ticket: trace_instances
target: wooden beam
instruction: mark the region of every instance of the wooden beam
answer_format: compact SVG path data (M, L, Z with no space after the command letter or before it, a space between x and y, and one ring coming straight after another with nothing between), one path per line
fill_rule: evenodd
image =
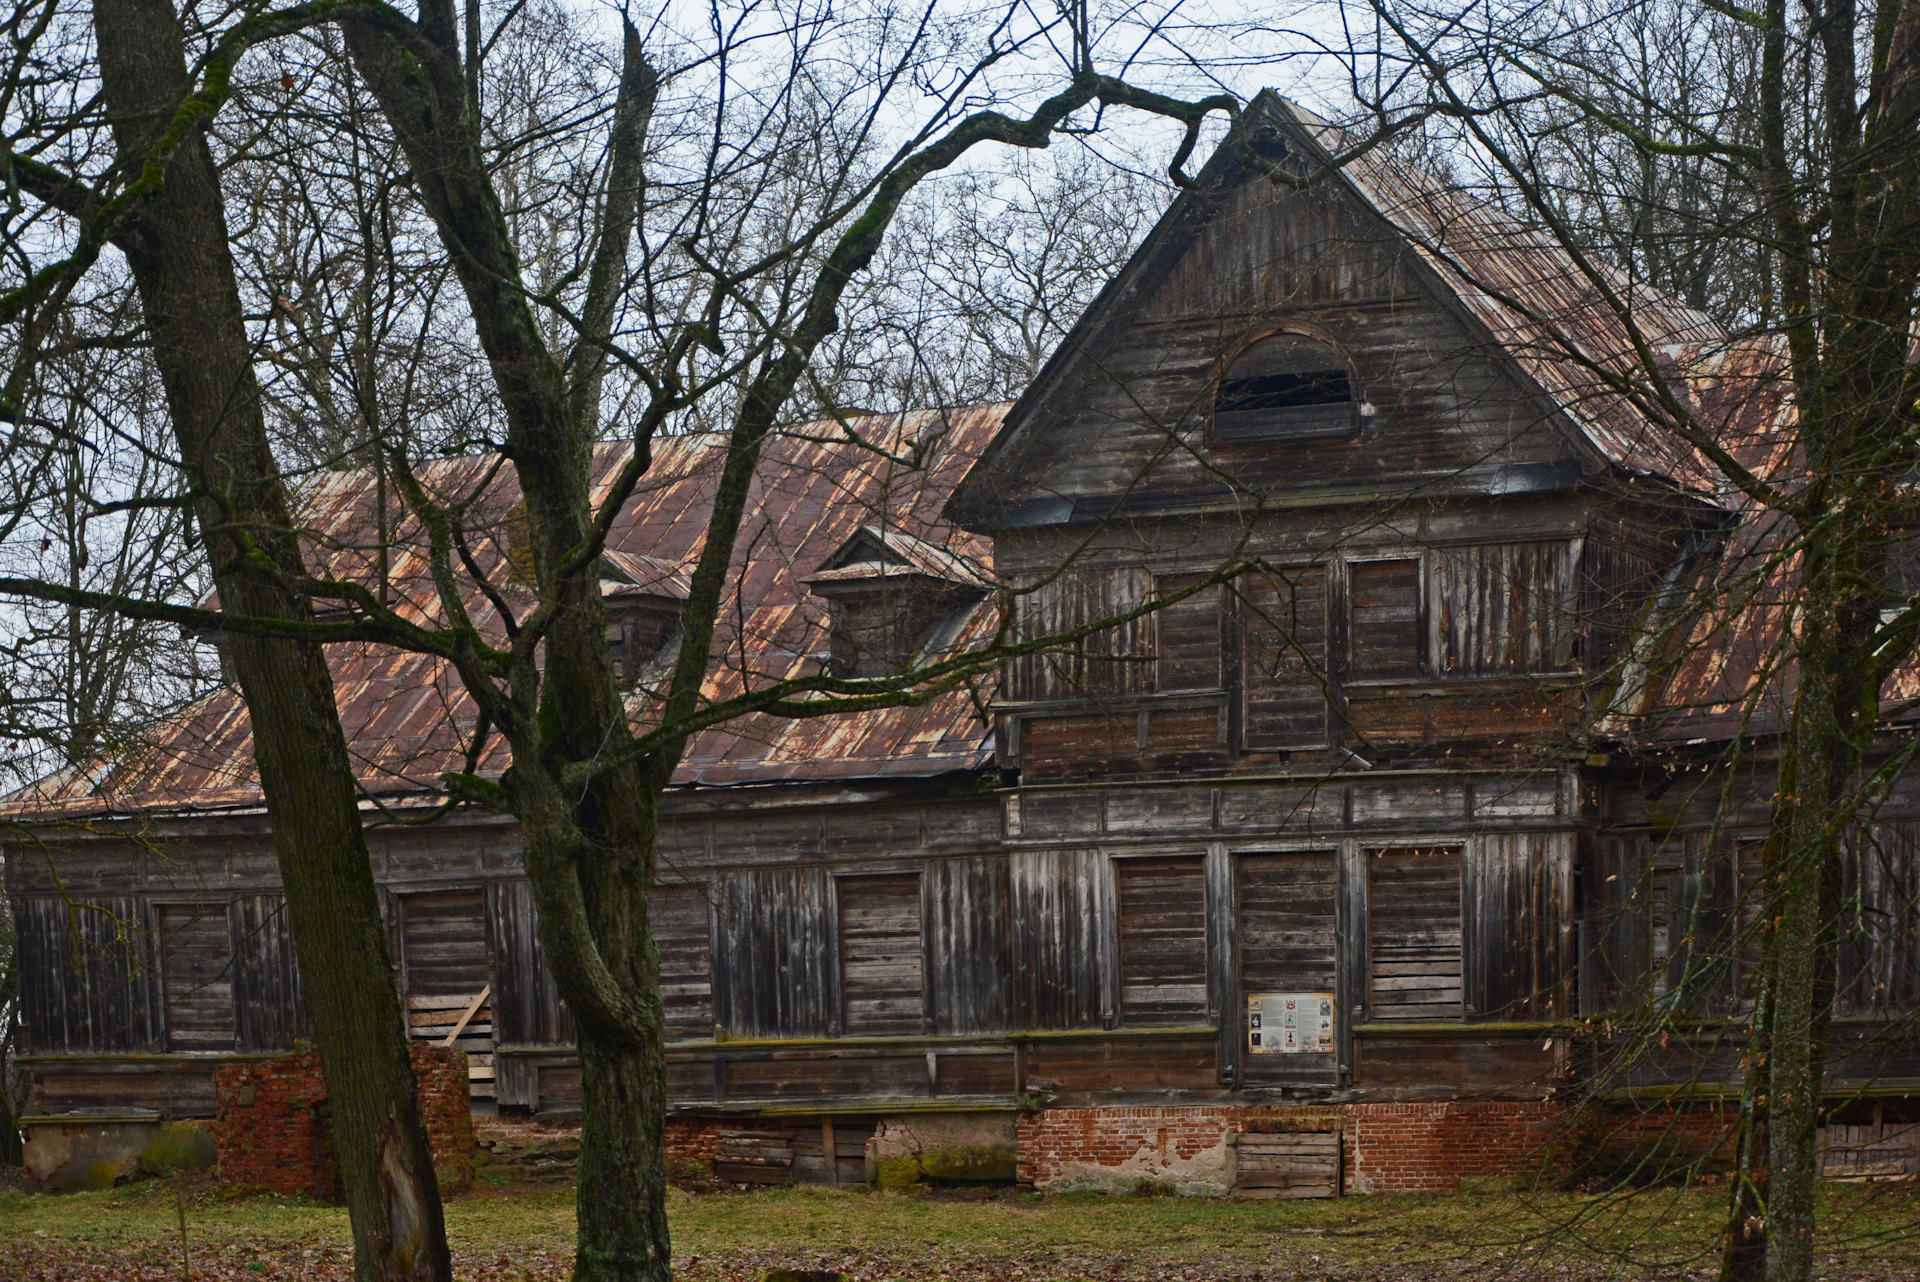
M452 1030L441 1044L444 1047L452 1047L459 1036L482 1006L485 1005L490 995L490 984L484 986L467 1007Z

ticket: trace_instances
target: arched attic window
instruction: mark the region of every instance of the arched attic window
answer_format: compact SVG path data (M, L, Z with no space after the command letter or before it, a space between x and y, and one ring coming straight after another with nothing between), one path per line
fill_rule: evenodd
M1236 357L1220 379L1214 400L1213 440L1230 443L1306 439L1349 435L1359 427L1354 384L1345 358L1329 345L1301 334L1280 334L1256 341Z

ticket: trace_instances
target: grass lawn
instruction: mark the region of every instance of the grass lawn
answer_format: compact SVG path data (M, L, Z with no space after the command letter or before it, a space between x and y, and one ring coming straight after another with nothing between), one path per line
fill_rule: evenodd
M1466 1280L1711 1276L1722 1188L1650 1191L1629 1202L1558 1194L1540 1199L1490 1189L1443 1198L1357 1197L1333 1201L1244 1203L1162 1197L925 1195L793 1188L748 1192L670 1195L677 1276L709 1282L757 1279L769 1268L841 1269L859 1279L1067 1280L1352 1278ZM140 1282L181 1278L175 1190L150 1181L104 1192L58 1196L0 1193L0 1277L28 1282L76 1279ZM256 1278L348 1279L347 1220L339 1209L265 1197L234 1200L204 1188L188 1197L188 1243L196 1282ZM490 1187L448 1203L458 1275L473 1280L565 1278L573 1213L572 1189L551 1184ZM1830 1187L1827 1243L1820 1275L1837 1282L1920 1278L1920 1185L1904 1182Z

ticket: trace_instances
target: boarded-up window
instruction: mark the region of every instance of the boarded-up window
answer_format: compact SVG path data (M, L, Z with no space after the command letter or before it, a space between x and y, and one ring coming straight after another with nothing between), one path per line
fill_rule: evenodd
M1015 658L1006 667L1006 698L1017 701L1066 700L1152 692L1155 684L1156 616L1150 613L1058 646ZM1017 637L1025 641L1063 633L1134 610L1147 601L1151 580L1144 568L1070 568L1013 600Z
M1250 1051L1249 999L1271 995L1320 995L1336 993L1336 909L1338 876L1335 858L1331 851L1240 855L1235 862L1235 946L1237 958L1238 1008L1235 1018L1240 1046ZM1334 1073L1334 1053L1243 1054L1242 1079L1327 1078ZM1263 1037L1271 1038L1273 1031L1262 1028Z
M26 1044L36 1051L120 1052L153 1049L157 1038L152 1020L150 935L142 926L140 901L130 896L91 896L82 902L59 897L33 897L14 900L18 936L22 1018Z
M233 956L226 903L161 905L156 910L166 1044L169 1050L205 1051L234 1049Z
M926 1019L920 878L917 872L897 875L841 877L837 882L842 993L843 1031L849 1034L911 1034L925 1031Z
M1159 859L1133 858L1114 861L1118 914L1121 1016L1125 1023L1138 1024L1190 1022L1207 1014L1207 948L1204 861L1196 857Z
M1315 747L1327 743L1326 636L1326 575L1323 567L1313 566L1272 574L1250 574L1238 583L1242 638L1242 738L1245 748L1263 750Z
M403 990L410 996L473 996L489 984L491 971L485 920L485 896L481 889L403 894L398 897Z
M1370 1020L1431 1020L1460 1018L1463 1013L1461 891L1461 853L1457 848L1379 850L1369 855L1368 935Z
M279 894L242 895L235 900L234 1004L238 1023L238 1048L245 1051L290 1049L295 1039L311 1037L284 898Z
M1416 677L1421 670L1420 599L1420 563L1416 559L1353 563L1349 568L1350 648L1351 674L1355 679L1382 679Z
M676 884L655 886L651 902L652 925L661 962L661 989L668 1035L675 1038L708 1038L713 1034L710 915L708 898L703 885Z
M1487 545L1442 549L1432 554L1428 595L1428 656L1438 673L1463 676L1562 671L1571 668L1577 636L1577 580L1571 541Z
M1222 686L1222 589L1216 584L1164 608L1158 614L1159 661L1156 685L1161 692L1216 690ZM1199 576L1168 576L1156 580L1156 594L1163 598L1177 594L1197 581Z

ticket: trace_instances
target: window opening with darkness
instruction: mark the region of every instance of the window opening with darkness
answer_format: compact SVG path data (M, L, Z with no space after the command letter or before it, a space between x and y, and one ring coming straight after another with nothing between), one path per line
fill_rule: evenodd
M1351 376L1341 355L1326 345L1298 335L1282 335L1256 342L1237 358L1223 376L1215 395L1213 434L1216 442L1240 442L1350 435L1359 423Z

